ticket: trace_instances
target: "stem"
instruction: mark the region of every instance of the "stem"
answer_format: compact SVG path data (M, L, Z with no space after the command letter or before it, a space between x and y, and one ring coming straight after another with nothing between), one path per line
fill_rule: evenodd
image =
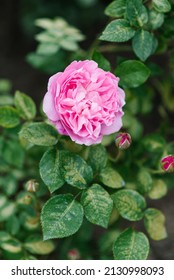
M125 46L111 45L112 44L108 45L99 46L98 49L100 52L127 52L131 51L131 47L129 46Z

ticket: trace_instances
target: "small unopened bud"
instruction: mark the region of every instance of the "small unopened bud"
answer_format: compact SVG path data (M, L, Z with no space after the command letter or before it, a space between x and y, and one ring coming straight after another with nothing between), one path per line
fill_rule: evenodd
M174 156L170 155L168 155L166 156L161 159L162 169L167 172L170 172L168 173L174 172Z
M130 134L126 133L122 132L124 133L119 133L116 137L116 138L115 142L117 147L122 150L124 150L128 148L129 148L129 147L131 144L132 140Z
M73 260L79 260L80 258L80 254L78 250L76 249L72 249L68 251L68 256L67 254L68 258L68 259Z
M39 189L39 184L36 180L32 179L26 182L25 187L28 192L32 192L33 193L38 191Z

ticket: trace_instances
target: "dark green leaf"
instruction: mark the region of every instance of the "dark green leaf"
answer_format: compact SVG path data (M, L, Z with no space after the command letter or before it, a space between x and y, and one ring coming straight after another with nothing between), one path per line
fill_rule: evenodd
M40 122L36 122L38 123L32 123L28 125L23 127L20 132L20 136L25 139L29 142L35 145L44 146L50 146L55 145L58 141L58 134L54 127L48 124Z
M117 209L122 217L128 220L133 221L137 221L142 219L144 214L144 210L146 207L146 202L143 196L142 196L137 192L133 190L132 190L124 189L126 190L121 190L112 195L112 198L114 202Z
M147 259L149 251L149 242L147 238L142 232L138 232L134 231L130 228L129 228L122 233L120 235L116 240L113 247L114 259L119 260L143 260Z
M165 13L170 11L171 9L171 5L168 0L152 0L152 2L154 9L158 12Z
M99 225L105 228L107 228L110 218L112 211L113 206L113 202L106 190L97 184L93 184L91 187L84 191L81 198L81 202L84 208L84 213L87 219L88 220L92 223Z
M61 162L60 161L60 152L56 149L48 149L44 154L40 162L40 166L39 164L40 170L40 175L45 184L47 185L51 193L60 188L64 183L65 182L61 175L60 166Z
M134 60L128 60L124 62L123 62L119 65L118 66L116 70L116 74L120 79L120 84L126 87L128 87L132 88L137 87L144 83L148 78L150 75L150 71L142 62Z
M88 183L90 183L93 177L93 174L92 169L81 157L77 155L66 151L62 151L60 155L61 167L61 171L62 175L67 183L71 185L80 189L82 189L86 188Z
M56 238L61 238L69 236L77 232L81 225L83 220L83 209L80 203L74 200L74 198L71 194L68 194L64 195L58 195L53 197L47 201L42 210L41 217L42 226L43 230L44 240Z
M36 107L34 102L30 97L25 94L20 92L21 91L16 91L14 99L15 105L18 111L20 116L24 119L26 120L30 120L34 118L36 114Z
M124 19L120 19L112 21L108 24L99 39L106 41L115 42L125 42L132 38L135 34L135 30L130 26L128 21Z
M106 150L103 145L99 144L100 145L95 145L90 147L88 158L88 163L92 168L94 172L98 172L106 166L107 160L107 154Z
M3 157L6 162L11 165L19 168L23 168L22 167L24 163L24 160L25 154L23 149L19 143L19 142L13 139L14 140L9 140L4 143L2 154Z
M2 126L6 128L11 128L17 126L20 122L20 120L17 110L12 107L8 106L4 106L0 107L0 126Z
M136 55L143 61L145 61L152 53L153 49L154 35L149 32L142 29L143 30L137 31L137 32L133 39L132 43L133 49Z
M108 187L115 189L121 188L125 186L125 183L123 179L117 171L111 167L107 166L108 167L103 168L100 173L99 177L101 182Z
M111 69L110 62L100 53L95 50L93 54L92 59L98 63L98 67L101 68L106 71L110 71Z
M165 217L162 212L158 210L153 208L150 208L145 211L144 222L145 227L150 237L154 240L161 240L166 238L167 236L167 234L165 226Z
M106 7L105 12L105 13L107 16L114 17L120 17L124 15L126 7L126 0L117 0L112 2Z
M127 0L126 13L127 19L129 20L132 25L137 25L137 24L142 27L148 20L148 16L146 8L142 5L142 1L140 0L129 0L128 2Z

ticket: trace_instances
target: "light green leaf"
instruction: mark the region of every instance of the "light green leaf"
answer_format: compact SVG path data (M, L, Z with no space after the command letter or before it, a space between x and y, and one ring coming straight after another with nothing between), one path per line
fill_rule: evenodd
M51 193L60 188L64 183L65 182L61 175L60 166L61 162L60 161L60 152L56 149L48 149L44 154L41 160L39 165L40 171L40 175L45 184L47 185Z
M133 50L138 57L143 61L145 61L152 53L153 49L154 35L149 32L142 29L143 30L137 31L137 32L132 41L132 44Z
M135 34L135 30L130 26L128 21L124 19L117 19L119 20L114 20L109 23L106 27L99 39L106 41L115 42L125 42L132 38Z
M59 41L59 45L64 49L70 51L76 51L80 48L79 47L75 40L74 40L70 38L66 38L64 39Z
M106 7L105 12L105 13L107 16L114 17L120 17L124 15L126 7L126 0L117 0L112 2Z
M58 43L57 44L55 43L50 43L44 42L39 44L37 49L37 53L41 55L45 55L49 56L54 54L58 51L60 47Z
M20 120L18 112L15 108L8 106L4 106L0 107L0 126L2 126L6 128L11 128L17 126L20 122Z
M25 240L24 244L24 248L28 251L33 254L43 255L50 254L53 250L54 252L55 246L52 240L43 241L42 239L43 238L38 235L32 235L34 236L30 236Z
M84 208L84 213L86 217L91 223L102 226L102 227L107 228L110 218L112 211L113 206L113 202L106 190L97 184L93 184L91 187L84 191L81 198L81 202Z
M108 187L115 189L121 188L125 186L125 183L123 179L119 173L114 169L112 167L106 166L108 167L103 168L100 173L99 178L102 183Z
M126 87L132 88L137 87L144 83L148 78L150 75L150 71L142 62L135 60L128 60L124 62L123 62L119 65L118 66L116 70L116 74L120 79L120 84Z
M15 212L16 208L15 210L15 203L12 202L8 200L7 199L6 197L1 195L0 202L0 222L8 220Z
M110 71L111 69L110 62L99 52L95 50L93 54L92 59L98 63L98 67L101 68L106 71Z
M165 13L170 11L171 9L171 5L169 1L167 0L152 0L152 4L154 8L157 12Z
M147 259L149 252L149 242L147 238L142 232L138 232L134 231L130 228L129 228L122 233L121 233L119 237L115 241L113 249L114 259L119 260L143 260Z
M150 237L154 240L161 240L166 238L167 236L167 234L165 226L165 217L162 212L158 210L153 208L150 208L145 211L144 222L145 227Z
M140 193L144 194L148 192L152 189L152 178L149 172L144 169L142 169L138 172L137 177L137 185L138 189L140 192Z
M111 196L114 202L117 209L122 217L128 220L133 221L137 221L142 219L144 215L144 210L146 207L146 202L143 196L142 196L137 192L133 190L132 190L124 189L126 190L121 190L117 192Z
M162 13L160 13L152 9L152 10L149 11L149 23L152 29L155 29L153 30L157 29L163 24L164 20L164 14Z
M10 253L14 254L21 253L22 251L22 245L19 241L14 238L10 238L10 239L2 243L1 246L2 249L9 252Z
M42 122L38 122L36 123L32 123L28 125L23 127L19 133L21 137L25 139L29 142L35 145L44 146L51 146L57 144L58 140L58 134L54 127L48 124Z
M66 182L71 185L80 189L82 189L86 188L88 183L90 183L93 177L93 174L92 169L81 157L77 155L66 151L62 151L60 155L61 169L61 173Z
M56 238L60 238L67 237L77 232L81 225L83 220L83 209L80 203L76 201L75 201L74 197L70 194L65 194L67 195L59 195L55 196L48 200L44 206L43 207L41 215L41 220L43 231L44 240Z
M26 120L30 120L34 118L36 114L36 107L34 102L30 97L25 94L20 92L21 91L17 91L16 90L14 99L15 105L19 114L22 118Z
M130 22L133 25L137 25L137 24L142 27L148 20L148 16L146 8L142 5L142 1L140 0L129 0L128 2L127 0L126 10L126 14L127 18Z
M152 188L148 193L149 198L152 199L159 199L166 195L167 193L167 189L168 191L166 183L161 179L154 179L153 182Z
M103 145L99 144L97 145L91 146L89 152L88 159L88 163L92 168L94 173L97 172L98 172L106 166L107 160L107 154L106 150Z

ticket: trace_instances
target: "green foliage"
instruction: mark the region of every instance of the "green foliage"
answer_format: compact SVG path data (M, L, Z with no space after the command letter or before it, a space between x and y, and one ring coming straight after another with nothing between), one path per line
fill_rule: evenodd
M134 231L130 228L129 228L122 233L120 235L116 240L113 247L114 259L119 260L142 260L146 259L149 253L149 243L147 238L142 232L138 232Z
M20 120L17 110L15 108L8 106L4 106L0 107L0 126L7 128L12 128L18 125L19 125L20 121Z
M165 239L167 236L166 229L164 223L165 225L165 218L162 212L158 210L153 208L150 208L145 211L145 216L144 221L145 227L150 237L154 240L158 240Z
M41 236L33 235L34 236L30 236L25 240L24 244L24 248L29 252L33 254L42 255L46 255L52 252L55 248L54 244L51 240L43 241Z
M105 9L105 13L107 16L114 17L119 17L124 15L126 8L126 0L117 0L112 2L107 6L107 8Z
M14 100L16 108L17 108L19 114L23 119L27 120L31 120L35 118L36 112L36 107L34 102L30 97L25 94L20 92L21 91L16 91Z
M60 167L61 163L60 158L60 154L61 152L56 149L52 148L45 152L40 162L40 166L39 164L40 169L40 173L41 177L44 182L48 187L51 193L58 189L59 188L65 183L64 179L61 174Z
M132 38L135 34L135 30L131 27L128 21L124 19L116 19L118 20L114 20L108 24L103 33L100 37L101 40L112 42L125 42Z
M154 8L157 12L166 13L170 11L171 10L171 6L169 1L167 0L152 0L152 3Z
M127 60L118 65L118 66L116 69L116 74L119 78L120 76L120 83L121 85L126 87L131 88L137 87L144 83L148 78L150 74L150 71L142 62L134 60Z
M121 188L125 185L125 183L123 179L118 172L111 167L107 166L108 167L103 168L100 173L99 177L101 182L105 185L110 188L116 189Z
M20 133L19 133L21 138L25 139L29 142L35 145L44 146L51 146L57 144L58 140L58 136L57 132L54 127L50 125L43 122L39 122L35 123L31 123L21 129Z
M81 198L81 202L84 208L84 212L85 216L90 222L101 226L107 229L110 218L113 206L113 202L109 195L105 190L104 188L97 184L93 184L91 187L84 191Z
M133 221L137 221L142 219L144 215L144 211L146 207L146 202L143 196L142 196L137 192L133 190L129 190L124 189L126 190L121 190L113 194L112 197L113 200L117 209L122 217L128 220Z
M105 148L100 144L98 145L97 145L90 147L88 158L88 163L92 168L95 174L96 171L97 172L101 171L104 167L105 168L107 161L107 153Z
M44 240L55 238L60 238L69 236L75 233L80 227L82 223L83 219L83 209L79 202L76 201L72 195L68 194L64 195L58 195L53 197L47 201L42 210L41 217L41 221L42 223Z

